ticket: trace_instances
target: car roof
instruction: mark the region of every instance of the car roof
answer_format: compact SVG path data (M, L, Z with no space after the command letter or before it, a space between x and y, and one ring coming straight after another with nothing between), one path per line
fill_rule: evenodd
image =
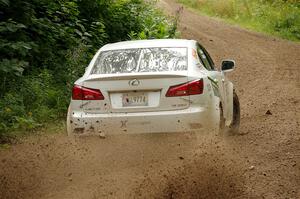
M182 39L152 39L150 40L139 40L125 41L114 43L107 44L103 46L100 50L103 51L113 50L122 49L143 48L164 47L189 47L193 45L197 41L192 40Z

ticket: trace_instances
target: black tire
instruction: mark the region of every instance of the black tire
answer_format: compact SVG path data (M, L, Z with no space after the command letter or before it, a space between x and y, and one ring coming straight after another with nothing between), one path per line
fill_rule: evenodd
M233 93L233 120L229 127L229 133L237 134L239 133L240 119L240 105L238 97L235 91Z
M235 91L233 91L233 119L231 124L227 128L225 125L225 120L223 116L223 112L222 105L220 105L220 129L222 132L226 132L226 133L234 135L239 133L240 119L240 105L238 97Z
M221 102L220 104L220 122L219 127L221 132L223 132L225 129L225 119L223 113L223 108Z

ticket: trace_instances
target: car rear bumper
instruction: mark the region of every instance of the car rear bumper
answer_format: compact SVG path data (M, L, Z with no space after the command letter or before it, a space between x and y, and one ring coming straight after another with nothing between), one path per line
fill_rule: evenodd
M219 126L219 116L216 112L206 108L198 107L192 107L183 110L169 111L148 112L126 113L115 113L99 114L83 112L72 112L72 114L68 114L68 133L84 134L97 133L104 133L107 135L111 134L144 133L178 132L182 132L208 130L218 130Z

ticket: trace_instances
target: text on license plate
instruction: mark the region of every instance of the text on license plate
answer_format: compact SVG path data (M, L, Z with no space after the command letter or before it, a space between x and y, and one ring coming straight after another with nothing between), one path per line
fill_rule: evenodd
M131 93L124 93L122 96L122 101L123 107L130 106L147 106L148 104L148 97L147 93L141 92L133 92Z

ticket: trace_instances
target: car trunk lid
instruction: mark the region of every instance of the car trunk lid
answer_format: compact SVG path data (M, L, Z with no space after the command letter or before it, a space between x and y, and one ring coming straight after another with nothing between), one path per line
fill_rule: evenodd
M112 112L110 113L131 112L156 111L161 111L185 109L189 107L189 96L173 97L166 97L166 94L170 86L186 83L188 80L187 71L178 71L176 72L157 72L145 73L123 74L90 75L83 83L84 87L95 89L99 89L104 96L104 100L86 100L83 104L83 109L88 112L103 113Z

